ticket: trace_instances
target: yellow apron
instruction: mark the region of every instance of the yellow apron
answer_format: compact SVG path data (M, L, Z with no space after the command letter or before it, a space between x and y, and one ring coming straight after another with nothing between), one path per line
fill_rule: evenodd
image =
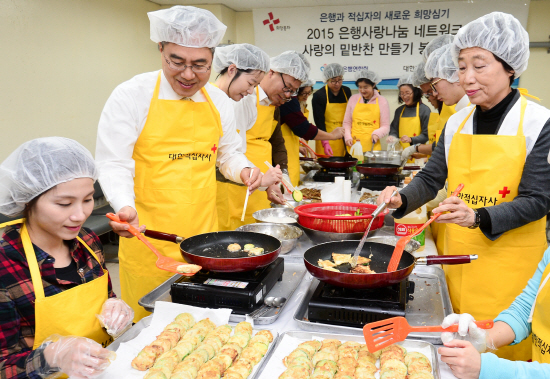
M220 231L227 230L234 230L238 227L247 224L256 222L252 216L255 211L268 208L270 207L270 202L267 198L266 192L257 190L249 197L244 222L240 221L241 219L247 188L246 186L240 186L229 183L224 183L218 182L218 188L221 196L217 197L218 211L221 215L218 223ZM277 122L274 118L274 114L276 107L272 105L266 106L260 105L259 100L259 91L257 87L256 93L257 103L257 111L258 115L253 127L246 132L247 147L245 155L255 166L265 172L268 169L264 162L267 161L272 162L272 147L269 141L275 129Z
M429 143L432 144L437 138L437 131L440 130L440 115L435 112L431 112L428 124L428 129Z
M178 100L162 100L158 98L160 81L159 72L146 123L135 145L133 156L135 167L134 189L136 198L136 207L140 223L156 230L168 232L187 237L217 230L216 191L215 168L219 138L223 133L219 113L205 90L201 89L208 102L197 102ZM121 293L123 300L132 307L135 313L134 323L150 313L138 305L138 300L172 276L170 272L158 269L155 265L157 258L142 242L136 239L121 238L119 250ZM178 244L155 240L154 245L163 255L183 261Z
M375 104L370 104L361 102L361 98L360 96L352 114L352 128L351 130L352 136L361 141L361 145L363 148L363 152L371 151L372 141L372 133L380 127L380 110L378 101L378 97ZM374 145L374 150L381 150L380 140Z
M407 117L403 118L402 116L407 105L404 106L400 116L399 125L399 138L405 135L411 138L417 136L421 134L421 123L419 115L419 108L420 102L418 102L416 108L416 117ZM404 150L411 145L408 143L404 143L400 141L400 143Z
M288 166L289 176L291 180L293 186L298 186L299 182L300 174L300 170L299 149L300 145L299 141L300 137L295 134L294 133L287 124L282 124L281 128L283 137L284 137L286 150L287 150ZM309 114L309 110L306 109L303 113L307 120Z
M337 128L342 126L346 110L348 98L343 88L340 88L346 99L346 103L329 103L329 89L327 84L325 88L327 99L327 103L325 111L325 122L326 132L329 133ZM334 156L344 156L344 144L342 139L329 141ZM324 149L320 140L316 141L316 152L319 154L325 154Z
M456 104L452 106L448 106L443 103L443 104L440 115L440 125L439 129L442 130L444 127L446 123L451 116L456 113Z
M479 259L469 264L453 266L444 266L454 312L459 313L470 313L477 319L493 319L503 310L509 307L512 302L521 292L537 267L547 246L545 230L545 217L523 226L506 232L495 241L488 240L479 229L470 229L453 224L447 224L445 240L445 255L454 254L478 254ZM481 135L459 134L475 107L464 120L454 135L449 149L448 166L449 191L457 187L459 183L464 183L465 187L460 196L470 208L478 208L512 201L517 196L526 156L526 144L523 132L523 121L527 101L521 96L521 116L516 136L498 135ZM528 360L531 356L531 346L527 340L517 345L504 347L495 352L500 357L515 360Z
M550 275L550 265L547 265L543 273L537 296L533 305L534 309L532 311L532 360L542 363L550 363L549 345L550 343L550 328L548 322L548 317L550 310L550 286L547 282Z
M108 346L113 340L100 325L96 315L101 313L102 306L108 298L108 271L104 269L102 276L52 296L45 297L44 288L34 248L29 236L24 219L18 219L0 225L0 229L10 225L23 223L20 232L22 242L29 268L35 296L35 332L33 346L33 350L39 347L43 341L54 334L65 336L73 335L89 338L99 343L104 347ZM99 260L93 251L81 238L77 237L79 241L99 263Z

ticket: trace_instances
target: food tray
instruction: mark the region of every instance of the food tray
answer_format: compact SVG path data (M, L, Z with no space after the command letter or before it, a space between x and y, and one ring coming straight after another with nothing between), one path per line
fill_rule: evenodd
M285 259L285 266L282 280L277 282L271 290L266 296L283 297L290 299L295 290L299 285L306 271L305 267L303 263L303 257ZM176 274L139 300L138 304L150 312L154 312L155 301L172 301L170 291L171 285L181 276ZM254 321L255 325L266 325L275 322L288 302L287 300L280 308L273 308ZM237 323L245 320L245 315L236 314L232 313L228 321Z
M285 368L281 361L283 357L289 354L297 346L289 346L282 343L286 336L300 340L299 343L315 339L337 339L343 342L352 341L361 343L365 343L364 336L338 334L318 333L299 331L288 331L280 335L276 345L271 353L266 354L267 360L263 357L265 362L260 373L262 379L276 379L281 375ZM432 365L432 374L435 379L441 379L436 349L431 343L423 341L419 341L411 339L405 339L407 340L397 343L411 351L418 351L422 352L429 358ZM379 378L379 372L377 372L375 377Z
M122 343L130 341L139 336L142 331L151 325L153 315L144 318L134 325L107 347L108 350L117 351ZM270 330L273 335L273 342L269 345L267 353L264 357L254 368L248 379L253 379L260 378L260 373L267 360L267 358L275 347L278 341L279 336L278 331L267 328L253 328L253 336L260 330ZM127 379L134 378L145 375L146 371L141 372L136 370L129 370L128 376L120 379ZM101 377L100 379L105 379Z
M416 266L409 278L411 280L415 282L414 299L408 302L406 308L406 318L411 326L419 326L440 325L445 317L453 312L444 272L440 267L434 266ZM305 330L315 332L329 332L353 335L362 335L362 329L353 327L310 322L307 318L308 312L308 303L316 288L319 282L317 279L313 278L307 293L298 307L294 315L294 319L298 324L299 328ZM442 344L440 333L424 333L413 333L409 334L410 338L426 341L435 344Z

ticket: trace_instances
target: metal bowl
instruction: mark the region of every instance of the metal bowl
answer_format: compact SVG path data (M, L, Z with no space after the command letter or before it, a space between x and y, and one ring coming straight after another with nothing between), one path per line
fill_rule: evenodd
M318 231L299 225L300 228L303 229L308 238L312 241L315 245L327 242L335 241L350 240L360 240L363 236L364 233L361 232L357 233L338 233ZM370 234L374 233L374 231L369 233Z
M270 208L257 211L253 213L254 219L259 222L271 223L284 224L292 224L297 223L298 215L291 209L287 207L283 208ZM291 222L284 220L284 218L291 218L295 220Z
M244 225L236 229L236 231L256 232L266 234L278 238L281 242L282 245L280 254L285 254L293 250L296 245L299 238L303 235L303 231L299 228L295 226L285 224L265 223L257 223L253 224Z
M287 203L295 207L300 205L307 204L310 202L302 201L298 202L291 200L287 200ZM271 208L285 208L290 209L289 207L283 204L270 203Z

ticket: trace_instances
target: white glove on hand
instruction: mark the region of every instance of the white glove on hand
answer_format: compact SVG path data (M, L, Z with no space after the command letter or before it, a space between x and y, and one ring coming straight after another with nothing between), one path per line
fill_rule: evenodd
M449 342L454 339L467 341L471 342L478 352L482 353L486 351L488 347L493 349L492 344L488 346L487 339L487 334L485 330L478 327L475 323L474 317L467 313L461 314L457 314L453 313L445 317L441 325L443 328L447 328L455 324L459 324L458 333L442 332L441 337L442 341L445 343Z
M396 143L399 140L396 137L392 136L388 136L386 139L386 141L388 145L392 145Z
M99 320L102 327L106 329L107 333L115 338L120 335L130 327L131 327L134 316L134 312L132 308L126 304L123 300L116 298L108 298L102 306L101 314L96 316Z
M43 353L45 365L37 369L38 374L43 377L46 377L57 372L61 372L66 374L73 379L90 379L98 377L110 364L116 357L116 353L103 348L96 342L90 339L82 337L53 335L44 341L44 343L36 350Z
M404 149L402 153L401 160L409 159L409 157L416 153L416 147L413 145Z
M438 192L435 198L427 203L426 202L427 210L429 211L433 210L433 209L438 207L442 201L443 202L447 197L447 188L445 187L438 191Z

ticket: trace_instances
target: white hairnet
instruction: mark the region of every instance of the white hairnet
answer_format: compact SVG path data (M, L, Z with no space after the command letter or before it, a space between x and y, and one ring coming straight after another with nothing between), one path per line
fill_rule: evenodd
M513 68L515 72L514 78L518 77L527 69L529 56L529 36L527 32L516 18L509 14L498 12L493 12L475 20L460 28L455 38L451 52L454 62L458 67L458 58L460 50L473 47L479 47L489 51L501 59Z
M398 88L403 85L409 84L407 85L412 85L412 74L407 74L399 78L397 85Z
M209 11L190 6L178 6L173 7L152 12L148 12L148 16L150 20L150 36L151 40L157 43L162 42L169 42L177 44L181 46L199 48L206 47L211 48L215 47L219 44L225 33L227 27L222 23Z
M245 70L251 69L266 72L269 70L270 57L262 49L250 44L235 44L216 48L215 51L213 61L213 70L219 73L232 64L234 64L238 69Z
M310 86L308 87L313 87L316 82L312 79L309 78L301 84L300 88L306 87Z
M413 86L418 87L423 84L431 82L430 81L425 75L425 64L422 60L417 66L415 70L412 74L412 79L411 77L412 84Z
M343 66L337 63L330 63L325 66L323 70L323 75L325 79L325 81L327 81L332 78L338 77L344 75L344 70Z
M382 81L381 77L376 73L372 71L364 69L363 70L357 71L355 74L355 81L356 81L360 79L365 79L369 80L376 85Z
M79 178L91 178L95 181L97 177L97 171L93 156L85 147L73 140L60 137L47 137L31 140L21 145L0 164L0 213L11 217L21 213L27 203L39 195L59 184Z
M289 75L302 82L307 80L310 69L310 65L305 56L302 54L292 50L289 50L278 55L278 56L271 58L270 63L270 69L276 72Z
M437 49L445 45L452 43L454 39L454 36L449 34L444 34L446 35L441 35L435 38L428 43L423 51L422 55L423 57L424 62L426 62L430 54Z
M459 81L458 72L458 67L456 67L452 59L451 51L452 45L448 44L437 49L430 55L425 65L425 76L431 79L436 78L444 79L451 83L455 83Z

